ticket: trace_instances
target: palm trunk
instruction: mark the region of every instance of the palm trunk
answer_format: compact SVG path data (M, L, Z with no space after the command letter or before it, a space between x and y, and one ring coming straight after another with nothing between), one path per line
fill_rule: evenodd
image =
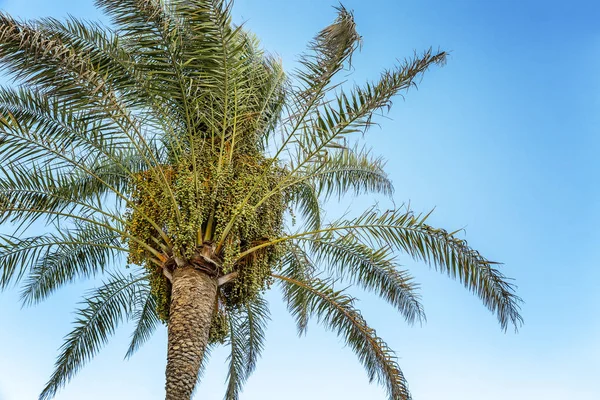
M166 400L190 400L198 377L199 370L209 338L209 333L217 292L217 281L209 275L190 266L176 268L172 273L172 290L168 330L168 352L166 374Z

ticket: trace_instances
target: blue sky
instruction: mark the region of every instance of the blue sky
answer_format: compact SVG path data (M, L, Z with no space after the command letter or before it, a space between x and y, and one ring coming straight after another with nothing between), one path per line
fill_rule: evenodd
M468 241L490 259L504 262L503 271L515 279L524 302L525 325L518 334L501 332L494 318L475 298L458 284L403 256L401 260L418 278L428 319L426 325L409 327L388 306L366 294L359 305L367 319L397 352L415 400L600 399L597 377L600 372L599 266L600 252L600 194L598 156L600 149L600 29L597 23L600 7L595 1L544 1L346 0L346 8L353 9L365 47L355 59L355 73L349 79L361 82L416 50L433 46L452 51L447 66L428 72L417 90L396 101L390 115L366 137L373 150L388 160L388 170L396 186L396 203L409 202L418 212L437 208L430 222L450 230L465 227ZM334 335L313 324L305 337L300 338L276 291L269 296L273 317L263 358L241 397L246 400L294 399L385 399L383 389L370 384L360 364ZM63 290L39 307L21 309L16 290L0 294L0 400L34 400L50 375L57 350L70 327L74 307L89 284L78 283ZM103 351L57 396L57 400L164 398L163 382L167 335L163 329L131 360L123 361L130 332L125 325ZM312 35L333 19L335 2L319 0L237 0L233 15L258 34L267 50L280 54L288 71ZM93 19L100 18L90 0L0 0L0 9L23 18L73 15ZM225 377L225 351L215 351L196 399L221 399ZM327 206L331 215L347 207L358 210L370 201L361 197L346 204Z

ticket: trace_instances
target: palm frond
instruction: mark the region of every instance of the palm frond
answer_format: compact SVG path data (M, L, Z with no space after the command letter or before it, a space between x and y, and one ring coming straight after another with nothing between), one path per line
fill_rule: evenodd
M362 243L354 236L349 234L342 236L326 235L315 238L311 237L298 239L308 241L315 264L321 265L334 275L375 293L395 307L405 318L408 323L424 322L425 316L418 292L416 292L418 288L407 271L399 270L393 253L389 247L384 247L377 250L368 245Z
M0 113L3 117L2 124L4 140L9 142L10 146L18 146L22 143L28 144L26 148L20 151L16 148L8 154L6 150L2 152L3 159L9 156L20 159L24 156L22 152L28 148L35 148L35 144L28 141L28 135L44 143L48 147L71 153L78 153L82 159L91 152L97 152L106 158L119 162L119 156L127 153L133 149L129 139L106 120L91 120L88 114L84 115L81 111L70 107L61 100L34 89L21 87L17 89L0 88ZM37 152L27 157L27 161L34 161L46 154ZM38 146L39 150L43 150L44 146Z
M281 191L290 193L291 202L297 204L305 217L309 218L309 228L318 229L319 224L315 224L320 218L317 212L320 199L327 201L334 194L339 200L350 191L355 195L373 193L379 193L391 197L394 191L392 183L384 169L385 162L380 158L372 158L368 150L364 149L358 149L342 148L329 152L321 159L309 164L289 175L276 187L265 195L254 207L259 206L271 196Z
M136 326L131 336L131 341L125 356L126 359L131 357L152 335L157 327L160 323L160 320L156 311L157 306L156 297L149 291L142 296L137 296L135 300L134 309L131 318Z
M132 52L127 50L127 41L122 38L111 29L98 23L83 21L73 17L67 17L64 21L53 18L45 18L36 22L36 29L70 49L75 53L87 59L97 72L104 80L104 85L109 88L129 107L137 108L143 104L147 104L148 97L160 96L161 93L155 91L145 75L140 72ZM163 117L164 113L158 113ZM160 111L158 108L153 111Z
M390 400L409 400L411 397L408 390L404 376L397 363L395 354L366 322L358 310L354 308L354 298L332 288L333 282L313 279L308 283L299 281L279 275L274 275L275 278L279 279L292 286L290 293L292 299L298 295L307 303L310 314L316 316L325 327L337 333L356 354L366 370L370 380L376 379L381 384L386 387ZM293 304L300 301L292 300ZM290 309L291 313L294 314L294 309Z
M114 165L113 169L120 168L121 173L127 175L131 174L127 167L127 158L131 152L121 151L107 156L101 136L96 136L99 141L90 146L95 130L81 129L76 136L72 130L65 132L48 125L48 120L43 118L44 125L35 127L24 125L27 121L25 116L22 121L10 112L0 118L0 133L3 137L0 143L0 159L9 169L2 167L2 179L6 186L19 185L26 189L57 192L57 184L63 185L63 197L73 197L73 194L67 194L64 190L65 186L73 188L73 174L94 179L100 191L109 192L122 199L126 199L126 195L113 185L118 184L122 189L124 179L111 179L107 181L95 173L99 166L106 165L110 160ZM115 178L117 175L108 175L103 178ZM33 174L31 168L36 169Z
M208 343L204 351L204 353L199 370L197 384L199 384L201 380L204 376L204 374L209 363L212 352L213 348L214 350L215 345L211 343Z
M37 261L30 257L31 267L21 290L21 298L25 304L36 304L45 299L56 290L65 284L73 281L77 278L90 278L107 270L118 258L119 253L126 254L128 250L121 245L120 236L113 231L92 225L79 224L78 228L67 230L60 230L57 235L46 235L53 242L53 246L46 251Z
M41 167L34 166L29 168L24 165L12 163L9 170L0 165L0 222L11 221L11 222L22 221L34 222L37 218L45 216L49 218L47 222L52 223L53 213L78 215L82 217L104 217L116 224L123 222L116 210L111 210L107 207L102 208L103 191L115 194L113 188L108 184L100 184L92 189L86 180L80 178L81 174L57 170L51 166ZM110 174L104 175L118 184L124 183ZM93 183L99 183L95 178ZM117 202L115 208L120 208Z
M15 237L7 235L0 235L0 267L2 271L2 275L0 281L0 288L5 289L12 283L18 283L31 265L34 264L41 258L50 251L50 249L58 244L62 243L58 238L46 235L23 238Z
M119 36L130 39L135 39L138 43L136 47L139 49L146 48L152 49L157 47L164 52L163 41L163 34L165 29L171 28L175 21L170 17L164 4L159 0L123 0L116 2L108 0L95 0L96 7L103 11L111 20L116 29Z
M74 329L68 334L55 364L55 369L50 379L40 395L40 400L50 399L55 396L56 392L69 381L88 360L95 355L102 346L107 342L109 337L115 330L118 324L130 315L132 311L131 299L136 298L140 292L148 292L149 288L146 283L147 276L143 275L125 275L118 273L110 274L110 279L102 286L94 290L84 301L84 307L78 310Z
M105 124L109 122L118 126L122 133L127 134L132 130L139 130L139 123L120 98L116 88L111 87L104 74L97 68L100 64L92 62L89 52L79 52L74 48L70 47L71 43L63 43L57 35L45 25L37 21L21 22L3 14L0 17L0 66L16 77L17 81L43 92L49 96L61 100L62 105L79 110L86 110L88 118L93 115L95 120L103 120ZM114 69L110 71L117 77L118 70Z
M111 138L105 138L100 130L87 131L87 124L78 130L62 130L63 125L78 121L78 117L65 110L58 118L65 123L59 126L47 124L47 119L31 113L32 120L27 119L26 113L19 115L23 120L12 114L9 109L9 115L0 117L0 132L3 136L0 146L0 160L8 163L9 170L0 166L2 184L9 189L0 194L0 221L6 221L10 218L18 218L29 223L42 216L48 217L48 223L58 217L77 218L75 210L83 210L82 216L87 216L92 211L109 219L120 220L117 216L78 199L77 194L93 189L91 194L96 196L95 201L100 202L100 194L109 193L133 208L137 206L129 202L126 190L134 173L158 162L154 149L150 149L152 161L145 157L139 143L130 148L118 149L122 142L113 143ZM46 105L37 92L25 91L17 93L4 91L6 104L19 104L24 107L16 109L22 113L27 103L30 109ZM169 183L162 168L152 168L153 173L160 180ZM166 198L177 204L169 184L163 186ZM114 152L106 149L105 140L110 142L109 146L118 148ZM28 195L23 197L18 191L20 185ZM146 221L162 232L151 218ZM111 172L103 171L108 164ZM49 114L57 107L50 107ZM149 146L147 141L142 146ZM94 218L83 218L90 221Z
M376 158L371 157L370 152L365 149L343 149L339 151L331 151L324 162L318 163L307 171L303 171L303 175L308 177L316 182L320 194L326 199L333 195L340 199L349 192L359 195L360 194L379 193L390 197L393 193L393 186L384 169L385 163L380 157Z
M445 63L446 53L442 52L434 54L430 49L422 55L406 61L394 69L384 71L378 83L367 83L365 87L356 87L348 94L342 90L337 96L335 100L327 103L315 111L314 115L310 115L307 121L307 127L297 139L299 143L297 147L298 152L292 165L293 171L297 171L305 165L325 156L328 149L337 149L345 147L343 141L346 136L353 133L364 132L372 125L372 118L375 113L391 107L391 99L401 91L415 85L415 80L431 66L435 64Z
M118 252L126 251L118 241L119 235L113 231L93 225L89 225L75 230L62 230L57 234L49 234L24 238L18 238L6 235L0 236L0 267L2 271L2 276L0 280L0 288L6 288L11 282L16 284L29 270L29 276L23 293L25 302L30 302L40 300L56 288L78 276L92 276L97 272L101 271Z
M516 330L522 323L522 318L519 313L521 300L515 293L515 288L501 272L494 267L497 263L488 260L475 250L470 247L466 241L456 238L453 234L441 229L434 228L425 223L428 215L416 215L409 211L392 210L381 213L374 210L369 210L359 217L341 224L356 227L351 229L358 235L375 240L384 245L389 245L407 253L416 259L423 260L441 271L458 280L467 288L480 297L486 307L496 315L502 329L506 330L510 323Z
M337 157L333 159L333 163L353 162L355 168L323 175L324 178L336 178L343 183L343 178L353 173L362 178L371 178L364 182L366 187L374 187L388 193L392 190L391 185L384 173L376 167L381 165L381 160L369 163L363 156L361 168L357 168L357 159L348 157L352 152L343 152L348 149L344 141L347 135L359 132L365 132L372 124L372 119L375 113L391 107L391 99L400 92L416 85L415 80L434 64L444 64L446 57L446 52L433 53L431 49L422 55L406 61L394 69L384 71L378 83L367 83L365 87L357 87L347 95L343 90L336 97L335 101L328 102L316 108L314 112L302 116L304 122L293 129L294 134L297 130L301 133L292 141L285 140L282 149L290 144L295 144L291 150L293 155L289 162L290 176L307 175L316 168L310 164L320 165L329 158L329 152L337 153ZM361 186L355 183L360 180L346 181L346 183L351 183L356 191L360 192ZM330 180L325 182L325 187L332 188ZM281 189L282 183L273 192Z
M230 336L229 343L231 347L231 352L229 356L229 366L227 378L227 389L225 397L226 400L237 400L244 384L255 369L259 357L264 347L265 331L267 322L270 318L268 303L262 298L259 297L253 301L243 305L237 310L230 312Z
M286 189L289 200L292 206L299 211L305 223L305 226L310 230L317 230L321 227L322 212L321 205L318 194L318 190L310 180L306 179L307 180L300 180Z
M92 93L94 89L98 89L102 81L90 63L78 53L72 52L60 42L52 39L39 30L35 22L20 22L5 14L0 14L0 63L3 69L28 85L55 89L55 93L60 89L65 95L68 88L83 87L89 89L88 94ZM76 99L71 95L71 99Z
M309 44L309 51L302 55L299 61L303 69L296 69L295 76L299 81L303 90L298 93L298 99L304 100L299 106L305 116L319 101L327 92L327 88L335 74L339 72L350 59L360 44L361 38L357 32L353 14L341 5L336 8L338 15L334 22L319 32ZM297 112L292 118L296 119ZM297 118L300 122L304 118Z
M356 30L353 14L340 5L337 9L338 15L334 22L319 32L311 42L308 51L300 57L301 69L296 70L294 76L300 84L300 88L289 91L287 95L289 100L286 111L287 117L284 126L284 139L274 157L275 159L287 148L289 144L297 141L297 132L302 131L306 124L306 118L315 108L319 106L327 92L333 89L331 83L335 75L342 70L359 46L361 39Z
M131 48L132 43L136 45L140 44L134 40L130 43L129 39L121 37L108 28L101 25L82 21L71 17L64 21L49 18L39 21L37 28L49 36L59 41L77 53L85 56L104 79L104 85L110 88L124 105L135 110L137 115L144 119L144 126L151 132L168 132L169 136L176 137L175 132L180 129L181 123L180 119L176 112L172 94L161 84L159 79L153 79L152 72L140 62L139 57Z
M302 282L307 285L312 281L317 270L317 268L313 263L306 251L296 242L289 242L286 248L286 256L281 259L281 275L296 281ZM288 309L295 315L298 332L299 336L305 333L307 328L310 316L309 303L305 292L298 292L295 286L282 281L283 296L288 305Z
M22 23L2 14L0 18L0 65L16 75L17 79L27 85L45 93L65 108L81 111L81 118L94 121L102 127L100 135L106 137L108 126L110 131L125 137L138 153L139 157L143 157L151 167L160 164L142 129L145 125L119 97L119 91L110 86L86 52L80 53L71 48L69 43L63 43L47 26L40 26L40 22ZM2 115L5 128L19 133L33 145L40 142L32 132L28 132L27 126L20 126L20 122L10 115ZM63 161L78 165L62 156L59 150L45 146L46 150ZM159 175L162 169L156 168ZM164 176L159 176L166 183Z
M493 266L498 264L488 260L468 245L466 241L456 238L454 234L441 229L436 229L425 223L428 215L415 215L412 211L392 210L381 212L371 209L354 219L337 221L316 231L298 233L268 241L242 252L239 257L240 259L262 248L280 243L336 232L353 234L368 243L376 243L381 247L391 246L410 255L415 259L424 261L441 271L458 280L467 288L478 296L487 308L496 315L502 329L506 330L509 324L518 329L522 324L522 318L519 312L521 300L515 293L515 288L503 274Z

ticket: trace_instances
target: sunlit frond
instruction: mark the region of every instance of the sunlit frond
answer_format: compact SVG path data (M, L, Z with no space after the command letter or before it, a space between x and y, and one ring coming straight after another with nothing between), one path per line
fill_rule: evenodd
M422 260L462 282L468 289L480 297L486 307L496 315L501 326L505 330L511 325L518 329L523 322L519 312L521 300L515 293L515 288L503 274L494 267L497 263L488 260L475 250L468 246L466 241L456 238L454 234L441 229L436 229L425 223L428 216L416 215L410 210L392 210L381 212L371 208L355 219L337 221L316 231L299 233L274 239L260 244L243 252L240 258L266 247L303 238L333 233L350 234L356 235L367 243L377 243L381 248L390 246L395 249L406 253L418 260Z
M244 384L255 369L256 365L264 346L266 324L270 318L268 304L263 298L258 298L247 304L242 305L239 310L230 312L230 336L229 343L231 347L231 352L229 356L229 365L227 380L227 389L225 397L226 400L237 400Z
M0 235L0 268L2 272L0 283L0 288L5 288L12 283L16 283L29 272L30 274L39 273L44 265L48 266L54 263L56 267L69 256L73 257L80 264L70 265L61 265L70 272L61 271L61 282L51 282L47 284L55 287L79 274L84 275L89 275L99 271L103 268L103 264L93 265L93 261L97 259L107 260L113 253L124 250L113 242L114 232L106 232L100 235L73 235L70 231L57 234L49 234L24 238L18 238L6 235ZM77 250L81 251L78 258Z
M121 217L113 210L107 207L103 208L101 202L103 191L115 194L113 188L109 185L100 185L97 191L90 193L86 181L79 178L78 174L67 171L54 170L51 166L26 168L25 165L12 164L10 170L0 166L0 222L32 222L41 217L47 217L47 222L51 223L59 216L73 215L74 218L93 218L94 216L103 217L113 221L113 226L122 221ZM107 178L115 178L108 174Z
M5 15L0 15L0 67L7 69L16 76L18 81L45 94L66 109L79 111L79 120L93 121L100 136L107 140L107 130L126 138L142 158L146 159L149 165L155 166L159 163L142 131L143 123L119 96L119 91L110 85L86 52L81 53L70 47L70 43L64 43L48 28L48 24L41 26L39 22L21 23ZM31 144L39 143L38 138L10 114L1 116L6 128L19 133L27 139L31 139ZM50 148L52 155L60 157L60 148ZM67 150L75 150L68 146Z
M282 270L281 275L296 281L302 282L308 286L315 276L317 268L313 263L306 251L297 242L290 242L287 247L287 252L286 256L282 258L281 263ZM308 298L305 292L298 292L295 286L283 280L281 282L284 298L287 303L289 311L295 316L299 335L305 334L310 316Z
M344 148L330 153L322 159L309 164L289 176L277 187L267 194L263 200L276 193L280 190L284 190L289 193L292 203L296 204L308 222L307 228L313 230L318 229L320 225L320 201L326 201L330 196L334 195L339 199L349 192L355 194L380 193L390 197L393 193L393 186L384 169L383 159L370 157L369 151Z
M337 333L355 353L365 368L371 381L375 379L387 389L390 400L406 400L411 399L404 376L397 363L395 354L382 339L377 336L374 329L370 328L358 310L354 306L355 299L339 291L333 290L333 282L313 279L309 282L303 282L279 275L274 276L292 286L290 293L293 303L300 302L294 299L297 295L307 302L309 314L316 317L325 327Z
M99 89L103 79L94 69L87 59L78 53L69 51L69 48L59 41L54 40L39 29L35 22L20 22L5 14L0 14L0 64L2 69L12 74L19 80L27 84L54 90L55 95L58 91L75 102L77 98L92 96L94 89ZM67 91L68 89L81 88L81 92L67 96ZM82 106L82 101L76 102Z
M21 296L24 304L34 304L44 300L48 296L63 285L73 281L78 278L90 278L102 273L118 260L118 254L124 255L127 251L120 242L120 236L113 231L97 226L80 224L76 229L66 230L61 230L55 235L49 233L46 237L49 241L53 241L53 246L47 248L45 253L35 263L33 259L29 260L31 267L22 287Z
M131 336L131 341L126 354L125 358L131 357L152 335L159 324L160 326L160 320L156 312L157 306L156 297L149 291L143 295L139 295L135 298L134 309L131 318L136 326Z
M22 277L27 276L22 290L23 302L28 303L34 303L44 299L48 295L63 284L70 282L79 277L91 277L102 272L116 260L118 254L126 251L119 242L120 236L113 231L100 226L79 224L78 229L62 230L57 233L53 233L25 238L17 238L6 235L0 235L0 268L2 272L0 283L0 288L5 288L11 283L17 283Z
M441 229L434 228L426 223L427 215L416 215L410 211L394 210L380 212L372 208L357 218L331 225L333 230L351 231L367 240L374 240L384 246L391 246L410 255L416 259L424 261L459 281L471 291L478 295L489 310L496 314L501 326L505 331L510 324L516 329L523 323L519 313L521 300L515 293L515 288L500 271L494 267L497 263L488 260L468 245L466 241L456 238L454 234Z
M314 167L303 173L318 184L318 191L327 198L334 194L338 199L349 192L356 194L379 193L390 197L393 193L393 186L387 174L384 170L385 163L380 157L376 158L371 157L369 151L362 149L342 149L344 150L331 152L323 163L317 163Z
M84 307L78 310L74 329L68 334L55 364L55 370L40 396L40 400L49 399L55 396L56 392L69 381L88 360L95 355L100 348L107 342L109 337L120 323L131 314L133 307L132 300L138 296L149 291L145 275L125 275L117 273L111 274L110 279L101 286L90 293L83 302Z
M389 247L375 249L361 242L351 234L340 236L330 234L319 237L299 238L308 242L316 264L325 268L334 276L339 277L367 290L374 292L394 306L405 318L410 324L416 321L421 322L425 319L423 308L420 302L420 296L417 292L418 287L407 271L400 270L395 260L395 255Z
M96 6L100 9L110 18L112 23L116 26L117 33L121 36L130 39L135 39L138 43L136 47L141 48L156 48L164 54L166 49L164 48L163 35L166 29L172 28L175 22L167 12L165 4L159 0L122 0L117 2L108 0L95 0Z
M368 83L363 87L358 86L348 93L341 91L334 101L328 102L315 111L314 116L309 114L306 127L297 139L299 143L296 159L292 165L295 171L309 163L326 156L328 149L346 148L344 141L351 133L365 132L373 123L372 119L374 114L390 108L392 98L400 92L409 88L415 84L415 80L433 65L445 63L446 53L442 52L434 53L430 50L405 62L394 69L384 71L378 82Z
M289 187L287 191L291 204L295 210L299 211L308 230L315 230L319 229L321 225L322 215L321 203L319 199L318 190L308 178L297 182Z

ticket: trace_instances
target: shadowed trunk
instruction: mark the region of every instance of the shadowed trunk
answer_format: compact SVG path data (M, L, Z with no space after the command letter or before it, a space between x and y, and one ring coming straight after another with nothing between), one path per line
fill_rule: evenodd
M209 332L215 304L217 291L217 280L191 266L177 267L172 273L172 290L168 330L168 353L166 373L166 400L189 400L196 384L199 370L209 338Z

